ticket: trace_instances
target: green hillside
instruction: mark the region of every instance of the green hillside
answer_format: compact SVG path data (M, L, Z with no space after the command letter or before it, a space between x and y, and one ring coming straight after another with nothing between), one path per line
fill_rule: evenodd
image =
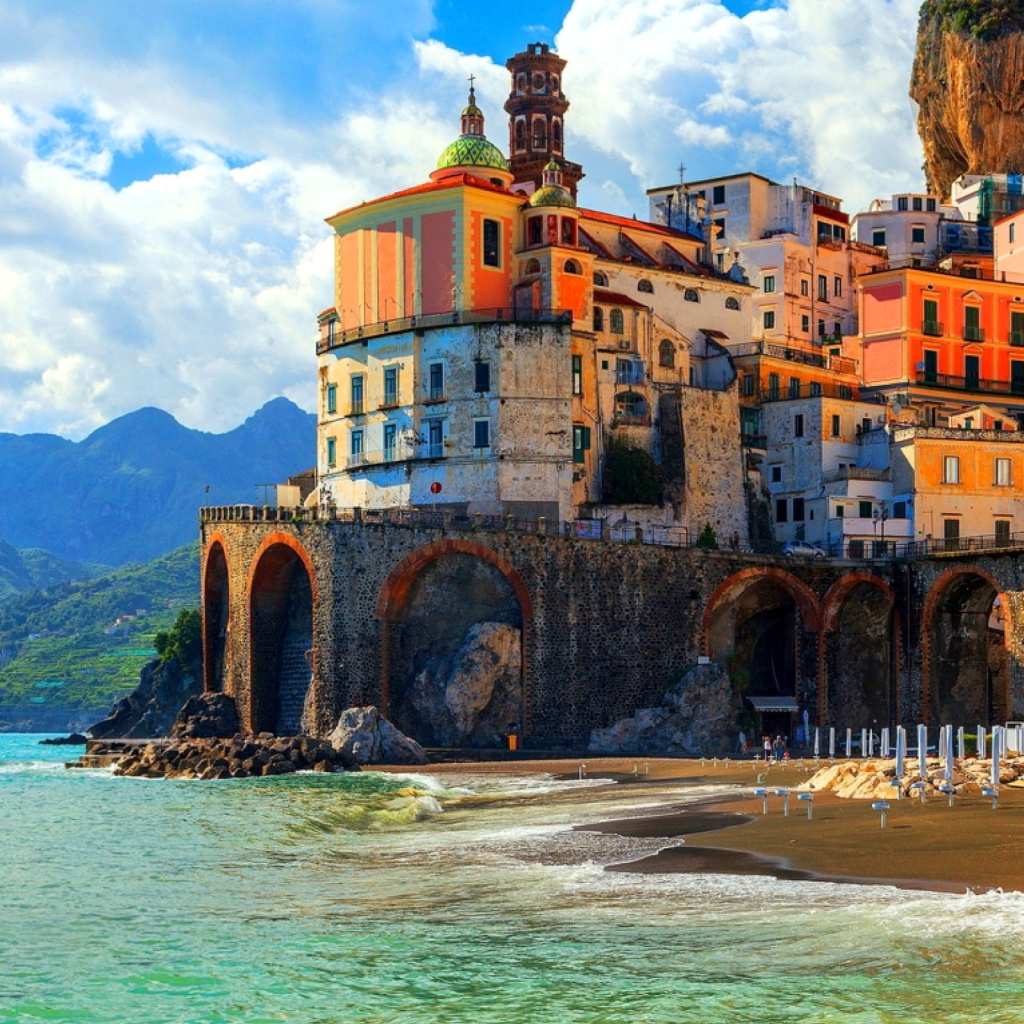
M0 605L0 720L4 707L88 710L103 715L114 700L133 690L143 664L155 657L154 634L168 630L181 609L198 605L199 581L198 548L191 543L149 563L127 566L97 578L80 582L61 582L20 594Z
M6 601L18 594L34 588L46 587L57 582L89 579L110 571L110 567L66 560L40 549L19 550L0 540L0 602Z

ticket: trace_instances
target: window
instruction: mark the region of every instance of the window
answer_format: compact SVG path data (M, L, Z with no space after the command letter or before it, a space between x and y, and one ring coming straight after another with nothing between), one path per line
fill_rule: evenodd
M699 292L695 289L689 288L684 291L684 301L699 303L700 299Z
M975 355L966 355L964 358L964 366L965 388L977 390L980 386L980 358Z
M898 197L897 202L897 207L898 211L907 211L908 207L908 198L904 196L902 197Z
M783 471L781 466L778 465L770 467L771 477L771 483L781 483L782 479Z
M923 322L922 327L923 333L932 336L940 336L942 332L941 327L938 322L938 301L927 299L923 303Z
M564 270L566 274L578 275L582 273L580 265L576 260L566 260L564 266Z
M776 522L781 524L788 522L788 503L786 499L776 499Z
M774 274L769 275L765 275L763 279L763 292L767 293L771 293L775 292L775 282L776 280Z
M326 410L328 414L334 414L337 410L337 386L331 383L326 390Z
M769 373L769 398L772 400L778 400L780 392L780 376L776 373Z
M712 225L717 229L713 236L719 240L723 239L725 235L726 222L725 218L715 218Z
M775 310L765 310L763 313L763 328L766 330L771 330L775 328Z
M500 227L497 221L490 219L483 219L483 262L485 266L500 267Z
M385 461L393 461L396 455L397 425L392 423L384 424L383 433L383 455Z
M824 318L819 318L817 325L817 333L819 337L824 337L826 334L826 324Z
M604 315L602 307L595 306L593 312L593 330L596 332L600 332L604 330Z
M979 341L983 340L982 330L980 324L980 307L971 305L964 306L964 331L963 336L964 340L973 341Z
M612 334L624 334L624 320L622 310L618 308L613 308L610 313L610 330Z
M853 394L851 386L846 384L838 384L838 398L848 400L852 399Z
M728 310L740 310L741 306L739 300L731 296L726 298L725 303L725 308Z
M326 446L327 452L327 462L328 466L334 466L336 463L336 439L333 437L328 437Z
M936 212L937 206L936 199L932 198L926 198L926 212Z
M886 231L883 229L876 229L872 231L872 245L876 247L886 247Z
M515 147L517 151L522 151L526 149L525 132L525 121L522 119L517 119L515 126ZM520 91L518 85L517 81L517 91Z
M546 148L547 142L547 126L544 117L535 117L533 123L533 150L542 150Z
M938 353L935 351L927 350L923 352L924 358L924 382L929 383L933 383L937 382L938 372Z
M442 363L432 363L429 367L429 382L428 395L431 400L439 400L444 398L444 367Z
M659 345L659 365L666 368L674 368L675 364L675 347L669 339L662 339Z
M1019 395L1024 394L1024 361L1015 360L1011 360L1010 368L1011 370L1011 376L1010 387L1011 393Z
M577 396L582 395L583 391L582 378L582 356L578 355L571 355L571 362L572 384L572 394Z
M543 240L543 222L541 217L531 217L528 222L528 245L535 245L541 244Z
M994 520L995 538L997 546L1005 546L1009 545L1011 537L1011 524L1009 520Z
M845 506L841 504L837 504L835 507L835 518L845 518Z
M1008 458L995 458L995 486L1011 486L1011 460Z
M563 244L572 246L576 245L577 240L576 233L576 225L575 221L568 217L563 217L561 221L561 239Z
M831 418L831 436L837 438L841 436L841 416L835 413Z
M477 393L485 393L491 391L490 366L489 362L482 361L478 361L474 363L475 376L474 391Z
M828 283L826 275L818 275L818 297L819 301L828 301Z
M648 280L644 279L639 281L637 287L638 292L645 293L653 293L654 289L652 283Z
M913 211L918 212L922 211L922 201L921 197L913 197L912 202L912 207Z
M557 152L561 151L562 145L562 135L561 122L557 119L553 119L552 126L552 143L553 149ZM553 87L553 91L557 94L557 79Z
M383 404L386 406L393 406L398 404L398 367L389 367L384 369L384 400Z
M959 550L960 524L959 519L945 519L943 522L943 528L945 547L946 550Z
M791 377L789 380L789 398L799 398L800 396L801 383L799 378L795 377Z
M833 283L833 293L834 297L841 297L843 293L843 283L842 278L838 276L834 276Z
M444 421L439 418L432 418L426 421L427 431L427 442L428 446L427 455L430 458L441 458L444 454Z
M907 501L898 501L893 503L893 511L892 518L897 519L903 519L907 518L906 512L907 508Z
M911 230L911 241L915 244L925 244L925 228L914 226Z
M490 447L490 425L489 420L474 420L474 442L473 446L478 449Z
M364 379L362 375L355 375L351 377L350 411L352 415L358 415L363 413L364 409L363 405L364 399Z
M1009 343L1014 346L1024 346L1024 311L1011 311L1010 316L1010 332Z
M725 203L725 185L717 185L713 187L713 205L720 205Z
M809 393L811 397L820 397L822 393L822 384L816 381L809 384Z
M803 498L794 498L793 500L792 517L794 522L803 522L805 518L805 502Z
M802 297L809 297L810 284L809 280L805 278L800 280L800 293Z
M1016 225L1012 222L1008 227L1008 240L1011 244L1015 242L1015 231Z
M858 503L858 514L860 518L872 518L872 502L869 500L860 500Z
M960 472L959 457L955 456L944 456L943 461L943 483L954 484L959 484L960 480Z
M755 378L753 374L744 374L742 378L742 392L745 397L753 396L755 392Z
M585 452L591 449L591 427L580 425L573 425L573 459L574 463L585 463Z
M794 417L794 436L799 438L804 436L804 418L803 414L796 414Z
M608 279L606 274L600 271L595 271L593 275L593 281L595 286L606 287L608 286Z
M362 430L354 430L350 432L350 439L349 450L350 454L349 461L350 464L360 464L363 460L363 456L364 446L363 442L364 434Z
M803 333L809 333L810 329L810 319L809 315L804 314L801 318L801 329Z
M527 275L539 274L542 269L538 260L532 257L526 264L524 270L524 274Z

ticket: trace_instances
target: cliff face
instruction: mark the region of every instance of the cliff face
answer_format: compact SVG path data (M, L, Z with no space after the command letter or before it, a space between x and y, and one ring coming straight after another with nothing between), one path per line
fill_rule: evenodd
M918 128L925 154L925 169L929 190L948 198L952 181L962 173L1024 173L1024 19L1018 11L1019 4L1003 0L929 0L922 6L910 94L919 106Z

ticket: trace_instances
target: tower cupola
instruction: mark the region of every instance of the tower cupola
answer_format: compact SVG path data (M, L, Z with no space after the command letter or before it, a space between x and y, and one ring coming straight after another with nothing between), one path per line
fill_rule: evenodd
M443 151L431 176L432 181L447 176L453 172L461 170L487 180L496 185L508 186L513 178L507 160L498 147L486 139L484 132L484 115L476 103L474 84L474 79L471 75L468 102L462 112L460 121L461 131L460 137L453 142Z

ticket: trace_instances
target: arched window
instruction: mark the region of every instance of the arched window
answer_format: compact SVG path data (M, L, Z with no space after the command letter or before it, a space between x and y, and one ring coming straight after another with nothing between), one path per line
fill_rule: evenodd
M700 302L700 297L698 291L695 289L689 288L684 291L684 300L690 302Z
M516 150L524 150L526 146L526 124L524 119L518 119L515 124L515 144Z
M546 148L547 142L547 126L544 117L536 117L533 121L533 149L542 149Z
M640 394L633 392L624 392L616 395L615 400L614 416L616 420L624 424L645 425L648 418L648 410L646 401Z
M543 218L539 216L535 216L530 218L528 222L528 245L538 245L543 243Z
M527 85L527 77L525 73L520 73L516 79L516 92L521 95L526 91Z
M578 275L582 273L580 265L577 261L569 259L564 263L564 272L568 274Z
M555 151L561 151L562 143L562 135L561 122L557 119L553 119L552 126L552 146Z
M675 347L669 339L662 339L659 345L659 365L668 368L674 368L675 364Z
M559 90L559 79L557 75L551 75L551 89L553 93L557 94Z
M593 275L593 281L596 286L604 287L608 287L608 278L606 274L600 271L595 271Z
M534 258L529 260L528 260L524 269L524 274L529 275L540 273L541 269L540 262Z
M725 308L731 310L740 310L741 306L739 300L731 296L726 298L725 303Z
M595 306L593 312L593 330L596 332L600 332L604 330L604 312L602 308L598 306Z
M610 313L610 332L616 334L624 334L624 320L622 310L618 308L613 308Z
M638 282L637 288L640 293L649 293L653 294L654 289L652 284L649 280L643 279Z

